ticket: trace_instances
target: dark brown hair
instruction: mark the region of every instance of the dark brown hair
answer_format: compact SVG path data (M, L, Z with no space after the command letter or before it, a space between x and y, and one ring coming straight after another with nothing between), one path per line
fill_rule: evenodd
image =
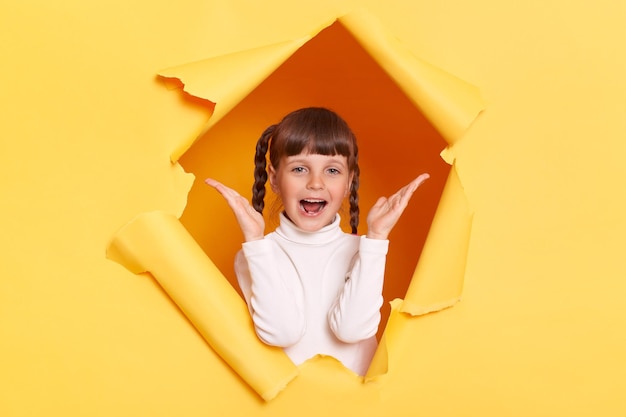
M266 166L266 155L269 150L269 159L274 169L278 169L283 157L298 155L304 151L312 154L329 155L341 155L347 158L349 170L353 177L350 189L350 222L352 233L356 234L359 221L358 191L360 170L358 164L358 149L355 136L345 121L334 112L325 108L309 107L294 111L285 116L280 123L268 127L257 141L255 157L254 183L253 187L252 204L255 210L262 214L264 207L265 187L268 177Z

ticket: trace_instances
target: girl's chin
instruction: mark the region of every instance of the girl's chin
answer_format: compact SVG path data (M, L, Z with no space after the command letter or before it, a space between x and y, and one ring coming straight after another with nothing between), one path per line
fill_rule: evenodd
M334 215L329 219L324 215L323 210L320 212L312 214L303 211L299 211L296 216L291 216L287 213L285 213L286 217L300 229L309 232L315 232L332 223L335 217Z

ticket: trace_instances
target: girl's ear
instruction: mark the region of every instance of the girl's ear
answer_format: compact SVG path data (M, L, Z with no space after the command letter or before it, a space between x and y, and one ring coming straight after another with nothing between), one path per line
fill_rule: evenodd
M269 163L268 170L268 176L271 188L274 193L279 194L277 184L276 175L277 175L276 171L273 166Z

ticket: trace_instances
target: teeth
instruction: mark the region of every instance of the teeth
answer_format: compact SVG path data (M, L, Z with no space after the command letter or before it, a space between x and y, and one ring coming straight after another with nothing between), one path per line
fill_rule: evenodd
M320 199L302 199L300 203L301 206L304 211L310 214L320 212L324 208L327 203L326 200Z

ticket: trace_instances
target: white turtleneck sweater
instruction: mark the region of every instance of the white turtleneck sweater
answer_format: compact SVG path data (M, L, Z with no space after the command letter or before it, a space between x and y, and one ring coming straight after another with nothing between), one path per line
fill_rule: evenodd
M235 270L240 286L249 308L258 337L267 344L282 347L296 365L318 354L332 356L359 375L365 374L377 345L375 336L380 320L380 308L383 302L382 293L386 257L389 241L370 239L344 233L341 229L339 216L329 225L316 232L302 231L281 213L279 227L263 239L244 243L235 260Z

